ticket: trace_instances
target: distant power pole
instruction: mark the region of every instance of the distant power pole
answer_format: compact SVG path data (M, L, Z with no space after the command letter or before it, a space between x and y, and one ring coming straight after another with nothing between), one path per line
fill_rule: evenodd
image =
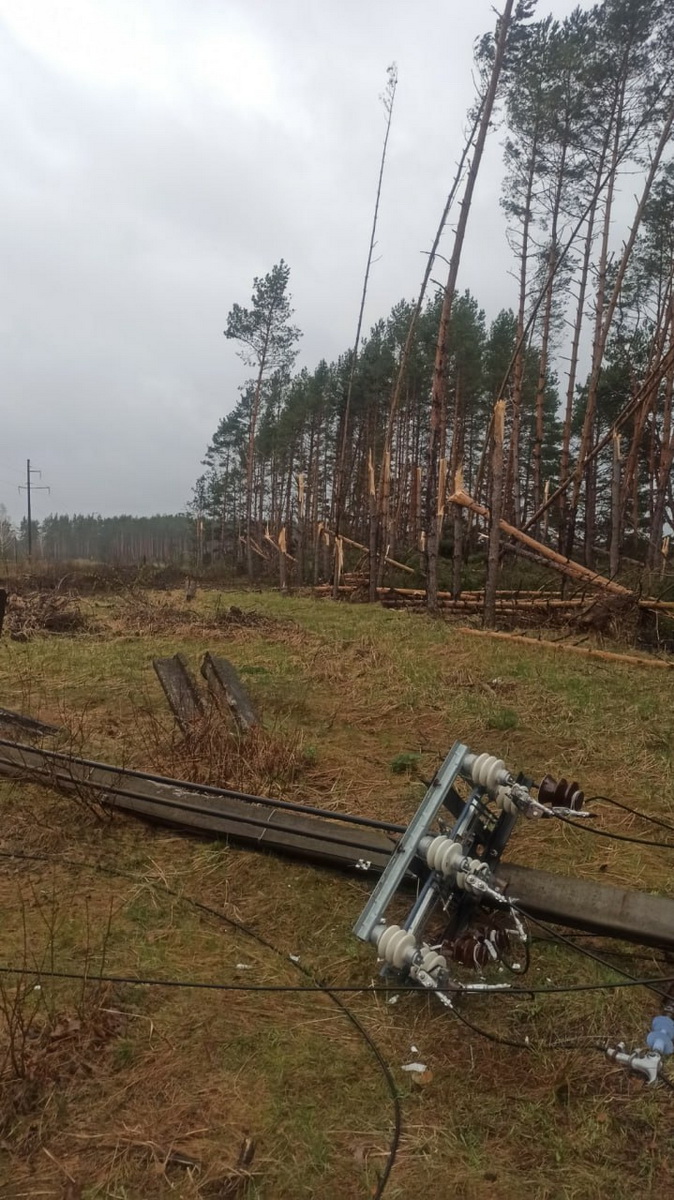
M19 485L19 491L25 490L27 495L27 556L30 561L32 554L32 526L31 503L31 490L45 490L50 491L49 487L45 485L32 485L31 474L38 474L41 478L41 471L30 466L30 459L27 459L26 478L26 485Z

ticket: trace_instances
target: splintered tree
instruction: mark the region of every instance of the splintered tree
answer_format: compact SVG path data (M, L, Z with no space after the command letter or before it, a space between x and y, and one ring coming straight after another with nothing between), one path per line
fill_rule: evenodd
M430 428L427 456L427 488L426 495L427 531L427 600L429 611L436 612L438 604L438 555L444 500L438 493L439 482L447 477L440 467L445 455L447 412L447 363L451 314L470 209L497 94L498 85L505 58L516 0L506 0L503 12L499 18L494 40L484 39L481 55L490 68L471 164L468 170L444 293L437 339L431 401ZM519 0L515 20L521 20L530 15L531 7L527 0Z
M256 368L250 407L246 472L245 520L246 559L248 576L252 579L254 572L253 547L252 542L255 442L264 382L275 374L283 375L289 371L296 356L295 346L301 332L290 323L293 312L287 292L290 270L283 258L264 278L255 277L250 309L234 304L228 316L224 336L241 344L239 355L246 366Z
M387 82L385 90L381 98L386 115L385 130L380 163L374 210L354 343L351 359L343 413L341 419L341 429L338 436L339 450L335 476L333 500L333 514L335 534L339 535L341 526L345 492L347 456L353 389L361 337L364 312L375 246L380 202L398 78L397 68L394 62L387 69ZM374 582L374 557L371 553L370 572L371 588ZM339 585L339 571L335 569L334 580L335 596Z

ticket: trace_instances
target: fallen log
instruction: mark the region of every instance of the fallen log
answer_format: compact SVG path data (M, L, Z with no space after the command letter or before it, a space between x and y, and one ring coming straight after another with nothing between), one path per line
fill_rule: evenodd
M674 669L674 659L670 661L654 657L647 658L618 653L599 650L567 643L534 638L516 634L464 627L459 627L457 631L462 634L472 636L487 637L535 648L542 648L563 651L583 656L635 666L643 666L670 670Z
M504 520L500 518L498 525L502 532L520 542L554 565L564 574L580 582L599 587L616 595L637 598L631 590L561 555ZM488 519L490 515L489 510L478 503L464 492L457 491L450 496L450 501Z
M360 874L383 872L405 827L273 800L135 771L0 739L0 776L19 779L67 793L94 795L104 808L202 836L229 838L250 848L284 854ZM562 877L517 864L501 863L497 872L522 910L543 919L598 934L674 950L674 899L642 893L571 877ZM406 882L417 889L419 880L414 867Z
M385 555L385 562L390 564L403 571L412 574L416 574L415 569ZM369 549L362 544L341 534L340 535L342 541L347 544L364 552L369 555ZM334 535L326 527L325 531L328 535L334 537Z

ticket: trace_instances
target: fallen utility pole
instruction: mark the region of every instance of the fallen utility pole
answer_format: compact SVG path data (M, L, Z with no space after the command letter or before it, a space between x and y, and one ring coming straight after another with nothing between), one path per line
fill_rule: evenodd
M0 739L0 775L97 801L105 811L115 811L194 834L232 840L253 849L277 853L362 875L383 873L406 832L405 826L283 801L251 796L232 790L196 784L93 761ZM561 877L515 864L499 863L498 877L517 898L521 910L557 923L596 933L674 950L674 899ZM418 888L417 865L411 860L403 878L405 887ZM450 794L446 805L456 817L463 803ZM587 901L593 887L591 906Z

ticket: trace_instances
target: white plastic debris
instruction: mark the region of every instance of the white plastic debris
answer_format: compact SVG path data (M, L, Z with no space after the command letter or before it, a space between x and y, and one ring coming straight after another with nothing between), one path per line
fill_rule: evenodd
M236 971L240 971L253 969L251 964L241 962L236 964Z
M419 1054L419 1050L418 1049L415 1045L411 1045L410 1048L410 1052L414 1054Z
M388 1004L392 1005L397 1003L399 999L399 995L395 995L391 996L388 1000Z
M406 1072L417 1073L421 1074L426 1072L428 1068L425 1064L418 1062L412 1062L407 1064L403 1064L401 1069Z
M290 953L289 958L294 964L298 964L300 961L300 955L295 955L291 954Z

